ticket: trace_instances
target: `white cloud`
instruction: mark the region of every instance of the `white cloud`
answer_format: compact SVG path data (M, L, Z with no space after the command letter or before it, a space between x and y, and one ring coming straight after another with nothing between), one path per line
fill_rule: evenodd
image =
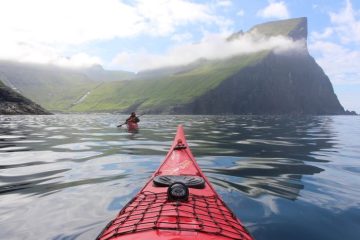
M223 34L226 33L235 31L232 28L233 24L234 26L234 21L230 20L231 19L219 18L216 22L219 28L219 32Z
M7 48L2 49L1 55L3 60L16 60L21 62L56 65L64 67L85 67L90 66L96 64L103 64L100 58L92 56L82 52L77 53L71 56L62 56L58 49L44 45L38 44L33 44L22 42L18 43L10 43L6 44Z
M359 66L360 58L360 50L356 47L360 42L360 27L359 10L354 9L350 1L346 0L344 8L341 9L337 12L328 12L330 19L331 25L319 32L312 32L310 40L309 49L325 72L329 77L335 88L347 85L351 86L355 90L353 91L339 91L338 96L342 104L347 108L359 111L360 107L359 102L359 94L354 92L360 87L360 70Z
M143 33L165 35L174 32L176 26L199 22L212 24L218 21L217 17L213 16L210 8L206 5L199 4L184 0L150 1L142 0L138 0L132 5L128 5L116 0L54 0L50 1L46 0L14 0L10 1L0 1L0 8L3 12L0 16L0 29L2 29L2 35L8 34L15 40L49 43L77 44L95 40L111 39L117 37L129 37Z
M360 43L360 20L357 19L357 11L353 9L351 2L347 0L344 8L339 10L339 12L330 12L329 14L332 25L326 28L321 32L313 32L311 35L311 40L309 46L310 51L316 56L316 60L324 69L329 76L332 82L336 84L360 84L360 70L359 66L360 58L360 51L355 47L347 44L352 43Z
M334 27L334 29L337 33L343 43L349 43L354 42L360 44L360 14L357 14L357 13L353 8L351 3L350 0L347 0L346 3L345 7L338 12L337 13L333 12L329 12L331 22L333 23Z
M123 52L118 54L112 61L112 65L130 70L137 71L157 68L165 66L174 66L187 64L201 58L210 59L221 59L236 55L247 54L267 50L273 50L276 52L280 52L303 49L306 44L302 41L297 41L295 42L290 39L283 36L276 36L268 38L254 31L253 32L245 34L237 40L230 41L226 41L226 36L221 34L207 34L199 43L193 44L181 44L169 49L164 55L156 54L151 54L144 50L136 52Z
M285 19L290 17L290 15L287 7L285 3L286 2L280 1L281 2L272 1L267 2L269 3L265 8L260 10L257 12L257 16L258 16L265 18L272 18Z
M237 13L238 16L244 16L245 15L245 11L242 9L240 9Z
M74 49L89 42L109 40L117 38L127 38L145 34L156 36L168 36L175 33L178 27L198 23L217 26L221 28L228 28L232 23L214 14L214 10L208 5L193 2L189 0L137 0L129 4L116 0L46 0L12 0L10 1L0 1L0 27L1 31L0 46L0 59L6 59L44 63L45 62L58 62L53 59L69 59L61 57L68 54L65 50ZM96 57L88 56L88 62L99 61ZM77 53L69 58L77 59L76 55L82 53Z
M182 33L180 34L176 34L171 37L171 41L172 40L176 42L188 42L192 40L193 39L193 35L190 33Z
M57 62L55 64L60 66L67 67L84 67L91 66L95 64L102 64L102 61L97 57L87 55L89 54L83 53L77 53L77 54L70 56L72 57L64 58L65 57L58 58Z
M174 32L176 27L192 23L218 24L220 19L212 14L211 8L207 5L200 4L191 2L186 0L174 0L160 1L138 0L135 6L138 13L143 19L145 27L145 31L150 34L163 36Z
M78 0L74 1L70 0L55 0L51 1L45 0L34 0L30 1L24 0L13 0L11 1L0 1L0 8L3 12L0 16L0 26L3 36L19 41L28 42L36 42L50 44L78 44L94 40L109 39L115 37L125 37L135 35L144 28L142 19L131 6L126 5L116 0Z
M360 51L350 49L338 44L332 42L319 40L311 43L309 47L311 52L317 55L316 60L322 67L333 83L338 84L360 84L360 71L359 67L360 57Z
M311 37L315 39L326 39L330 37L333 33L334 32L333 28L329 27L326 28L322 31L324 32L315 32L317 31L312 32Z
M223 7L228 7L232 6L232 1L230 0L217 0L216 3L216 5Z

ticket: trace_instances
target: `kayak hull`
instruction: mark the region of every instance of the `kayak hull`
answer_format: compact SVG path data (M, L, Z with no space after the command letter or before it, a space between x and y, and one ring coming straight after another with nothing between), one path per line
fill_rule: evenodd
M172 146L163 162L143 188L120 212L115 219L109 223L97 239L106 240L123 239L142 240L151 239L178 240L197 239L201 240L224 239L231 239L252 240L252 237L241 223L221 199L212 186L197 164L187 144L182 126L179 126ZM185 200L174 200L169 197L168 187L158 185L156 180L160 177L165 179L178 179L183 177L188 178L190 182L194 179L199 178L203 180L201 186L188 187L188 198Z
M138 131L139 129L138 124L133 122L129 122L128 121L127 126L128 131Z

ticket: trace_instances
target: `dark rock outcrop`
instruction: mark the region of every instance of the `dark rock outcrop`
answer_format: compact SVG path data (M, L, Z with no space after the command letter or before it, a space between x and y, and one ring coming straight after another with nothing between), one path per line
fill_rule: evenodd
M41 115L51 114L51 113L47 111L37 104L19 94L8 87L6 86L0 81L0 114L3 115L23 115L28 114L28 115L32 114Z
M96 111L129 112L134 111L157 114L311 114L315 115L332 114L356 114L350 111L345 111L334 92L333 88L329 79L321 68L310 55L307 48L307 39L308 31L306 17L270 22L257 25L246 32L240 31L231 35L226 39L229 44L243 37L250 38L254 46L264 45L264 47L240 54L236 52L232 55L222 59L203 59L181 66L170 66L141 72L137 74L122 72L108 72L98 66L83 70L63 70L55 67L33 66L3 62L0 61L0 78L10 87L19 89L22 94L49 109L64 111ZM8 105L6 109L14 109ZM128 80L119 80L132 78Z
M306 46L307 30L307 18L298 18L267 23L256 26L249 31L255 30L265 35L270 36L278 34L283 35L285 34L293 40L303 40L305 44L303 51L292 51L281 53L270 52L267 56L255 65L246 67L224 81L216 88L199 97L189 104L173 107L170 112L182 114L312 114L316 115L335 114L349 114L343 108L334 92L332 85L329 79L322 69L309 54Z
M220 86L197 99L192 103L182 106L174 107L173 113L192 114L317 114L345 114L344 110L336 96L330 81L321 68L309 54L299 54L289 55L269 54L264 60L253 66L244 69L228 79L222 82Z

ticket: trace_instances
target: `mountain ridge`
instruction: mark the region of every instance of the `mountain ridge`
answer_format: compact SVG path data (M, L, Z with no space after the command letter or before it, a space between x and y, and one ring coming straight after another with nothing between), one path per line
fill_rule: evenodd
M116 79L121 80L135 74L123 71L107 71L98 65L86 68L65 68L53 65L46 65L14 62L10 61L0 61L0 77L7 86L35 102L40 104L50 111L65 111L78 101L83 96L103 82L110 82Z
M329 79L321 68L310 55L307 48L307 18L296 18L286 20L274 21L256 25L246 32L237 32L228 37L227 41L235 41L245 36L255 37L255 43L261 44L267 41L280 39L288 44L304 43L301 48L280 50L272 49L266 49L240 54L235 52L232 56L221 59L199 59L194 62L184 65L144 71L137 74L125 73L123 79L116 77L110 81L95 81L99 76L112 75L104 72L101 66L95 66L83 75L87 77L83 82L87 82L87 88L81 82L67 99L62 99L56 95L52 106L45 102L50 109L69 112L122 112L137 111L149 113L164 114L168 113L173 114L347 114L335 94ZM97 77L91 80L90 73Z
M320 67L309 54L306 46L307 34L307 18L298 18L287 20L275 21L257 25L245 33L239 32L229 36L228 41L234 41L245 34L257 33L267 37L285 36L294 41L301 41L305 42L303 52L295 51L276 53L271 50L246 54L221 60L204 60L197 65L193 63L186 66L172 67L148 71L152 77L147 78L147 82L142 82L141 87L136 87L134 82L129 82L114 90L113 95L117 92L122 92L117 96L122 96L127 99L131 99L132 104L121 103L121 99L114 101L114 105L108 108L122 112L137 111L160 114L164 113L175 114L346 114L335 94L328 78ZM89 111L96 110L98 106L112 101L97 97L90 97L79 106L75 106L72 110L79 111ZM207 78L208 86L205 91L190 96L186 91L192 91L205 81L196 82L196 72L200 72L208 66L208 71L203 71L201 78ZM159 87L167 85L163 90L172 92L169 97L151 90L162 79L166 79ZM172 80L178 76L177 81L187 82L186 75L191 75L193 86L188 85L172 84ZM217 80L210 84L212 77L220 71L225 72L228 70L228 74L221 76L217 76ZM303 85L312 86L317 90L306 92L308 88L302 89ZM312 69L312 76L302 73ZM126 92L140 95L135 97L125 93ZM333 104L328 104L324 99L328 99ZM253 61L247 61L259 54ZM312 99L313 102L306 102L306 99ZM182 97L176 96L176 90ZM324 92L320 91L321 87L325 89ZM268 72L263 75L258 72ZM147 84L152 81L153 86ZM290 74L293 78L288 80ZM232 63L232 70L229 70ZM231 59L241 59L237 61ZM178 71L183 69L187 71Z

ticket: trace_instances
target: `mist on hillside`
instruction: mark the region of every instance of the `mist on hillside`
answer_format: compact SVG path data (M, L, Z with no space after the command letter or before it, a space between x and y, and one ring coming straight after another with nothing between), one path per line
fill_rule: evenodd
M136 72L164 67L178 66L188 64L200 59L204 59L211 60L228 58L237 55L249 54L267 50L272 50L276 53L280 53L290 51L295 51L302 52L306 45L305 39L299 40L294 40L288 37L281 35L268 37L256 31L249 32L240 34L230 40L223 34L208 34L197 43L186 43L174 45L162 54L155 54L147 51L131 52L123 52L118 54L112 61L110 68L121 70L126 70ZM83 53L75 55L70 57L58 55L50 49L42 48L40 52L37 47L26 44L20 44L19 46L22 50L16 51L11 54L6 56L0 55L1 60L52 66L56 66L64 68L77 69L87 68L101 64L101 60L97 58L92 58Z
M147 70L170 66L186 65L199 59L215 60L216 59L223 59L237 55L242 55L254 53L267 50L272 50L276 53L281 53L289 51L295 51L302 52L306 45L305 39L299 40L295 40L281 35L269 37L263 35L256 31L252 31L250 32L239 35L237 38L230 40L222 35L214 34L205 36L200 42L176 45L167 50L164 54L154 54L147 52L125 52L117 55L112 64L115 66L124 66L127 70L138 71Z

